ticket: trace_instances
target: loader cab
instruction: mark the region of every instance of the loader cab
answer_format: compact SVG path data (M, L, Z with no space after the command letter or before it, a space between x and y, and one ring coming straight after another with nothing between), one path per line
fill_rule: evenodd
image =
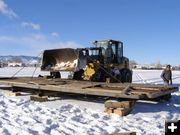
M100 61L98 62L103 63L103 57L102 52L102 48L98 48L93 47L89 48L89 60L88 58L89 62L96 61Z
M97 40L99 41L95 41L94 44L96 47L97 48L102 48L102 56L103 54L105 64L112 64L110 63L116 64L120 64L122 63L123 55L123 43L119 41L111 40Z

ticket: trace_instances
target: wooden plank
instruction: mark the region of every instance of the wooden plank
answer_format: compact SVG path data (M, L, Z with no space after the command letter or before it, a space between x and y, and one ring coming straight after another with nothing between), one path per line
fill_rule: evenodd
M157 98L162 96L170 94L174 92L179 91L179 88L177 88L172 90L160 92L155 93L151 93L147 94L147 97L151 99Z
M30 100L40 102L44 102L48 101L48 96L42 96L42 97L35 95L31 96L30 95Z
M114 109L113 112L113 113L118 115L121 116L125 116L129 114L132 110L132 108L116 108L118 109Z
M19 92L7 92L6 95L9 96L20 96L23 95Z
M113 113L114 108L105 108L105 111L104 112L109 114Z
M124 133L119 133L107 134L110 135L136 135L136 132L128 132Z
M138 85L141 89L142 87L149 88L154 88L152 89L156 88L160 89L161 88L163 89L172 88L171 86L167 86L165 87L161 85L147 84L139 84L123 83L124 84L120 83L122 84L118 83L111 83L107 84L104 82L96 82L80 81L73 80L63 79L49 79L39 78L23 77L18 77L20 78L16 78L12 79L12 78L7 79L9 78L5 79L0 79L0 82L5 80L11 82L9 81L18 82L28 83L30 81L34 81L38 83L39 81L39 83L42 82L44 83L49 82L53 82L53 81L55 82L60 81L58 82L64 81L72 83L84 84L84 85L86 84L93 85L91 84L95 85L99 84L110 87L117 87L121 89L122 89L129 85L132 87L138 87Z
M107 84L104 86L113 87L117 87L122 88L127 86L130 85L130 86L138 89L139 87L142 88L149 88L153 90L154 89L165 89L163 88L167 89L170 88L170 89L174 87L172 86L166 86L162 85L150 84L144 84L130 83L124 83L120 85L117 83L109 83L111 84Z
M59 84L64 81L67 82L69 82L74 85L75 83L76 85L76 83L85 85L86 84L91 86L92 85L96 85L101 84L103 88L104 87L108 87L108 89L113 88L123 89L128 86L135 87L137 87L139 90L140 89L143 87L147 88L148 90L149 88L153 90L156 89L161 89L162 87L162 89L166 88L164 89L173 88L169 86L166 87L158 85L141 84L128 84L112 83L109 84L97 82L80 81L73 80L61 79L49 79L51 80L40 78L29 78L31 77L27 78L21 77L22 78L10 79L5 79L6 81L13 82L20 82L27 83L31 81L41 84L41 83L43 84L47 83L45 84L51 83L53 84L55 82L59 82ZM0 80L0 82L2 81L4 80ZM138 87L138 86L141 87L139 88Z
M129 85L123 89L122 92L124 94L128 94L128 91L129 93L132 89L130 85Z
M8 85L3 85L5 86L0 86L0 89L7 90L11 90L12 88L12 87Z
M39 90L50 91L63 92L70 93L81 94L92 95L103 96L114 97L135 99L139 99L140 96L138 95L129 95L123 94L119 91L111 91L107 89L97 89L93 88L95 89L90 88L86 89L81 89L78 87L74 87L74 88L67 85L61 86L44 85L38 85L28 84L18 83L14 83L10 85L17 87L22 88L36 89Z
M119 101L109 100L105 102L105 107L108 108L132 108L135 104L135 100L133 101L134 100L130 101Z

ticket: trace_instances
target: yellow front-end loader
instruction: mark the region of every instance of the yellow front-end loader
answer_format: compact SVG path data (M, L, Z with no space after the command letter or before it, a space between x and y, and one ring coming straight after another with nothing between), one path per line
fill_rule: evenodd
M43 56L41 70L50 71L52 76L56 77L60 77L59 72L64 71L70 71L74 73L73 75L73 79L78 80L83 80L99 82L120 82L124 83L127 82L131 83L132 81L132 72L129 68L129 59L123 56L123 43L119 41L111 40L98 40L94 42L95 47L83 48L79 48L75 49L69 48L65 48L49 50L45 50L43 54Z

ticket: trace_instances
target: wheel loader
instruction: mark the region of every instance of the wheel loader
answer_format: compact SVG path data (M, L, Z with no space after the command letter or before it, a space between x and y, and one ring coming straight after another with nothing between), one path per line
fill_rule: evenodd
M51 72L51 76L55 78L59 78L60 76L60 72L63 71L69 71L73 73L72 78L72 79L77 80L84 80L98 82L119 82L123 83L127 82L131 83L132 81L132 72L129 68L129 59L124 56L123 55L123 42L114 40L97 40L93 42L94 46L93 47L85 48L79 48L75 49L71 48L65 48L49 50L45 50L43 54L42 64L41 69L43 71L49 71Z

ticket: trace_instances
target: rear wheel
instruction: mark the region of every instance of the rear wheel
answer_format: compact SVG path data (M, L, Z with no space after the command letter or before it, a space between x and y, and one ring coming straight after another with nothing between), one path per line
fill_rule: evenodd
M125 68L121 70L121 82L123 83L127 83L125 82L130 83L132 82L132 74L131 70L130 70L126 68Z
M50 76L53 78L61 78L61 76L60 72L58 72L52 71L54 72L50 72Z

